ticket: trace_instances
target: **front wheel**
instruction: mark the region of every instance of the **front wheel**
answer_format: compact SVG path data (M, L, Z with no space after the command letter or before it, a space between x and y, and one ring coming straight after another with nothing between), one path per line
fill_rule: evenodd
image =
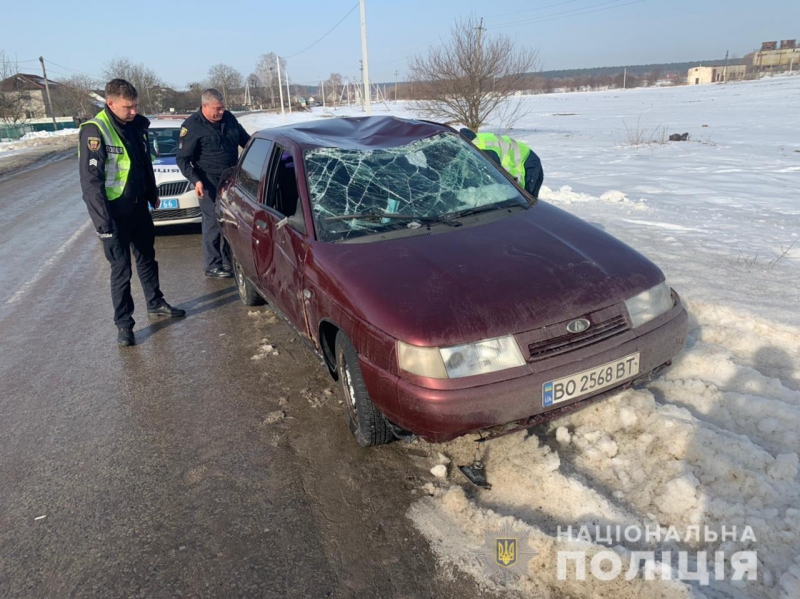
M358 354L351 341L343 332L339 331L336 337L335 345L336 349L336 366L342 390L346 418L351 432L359 444L364 447L376 446L390 442L393 438L388 422L380 411L371 400L368 395L358 360Z
M234 274L240 299L246 306L255 306L265 304L264 300L250 281L246 277L238 260L233 256L232 258Z

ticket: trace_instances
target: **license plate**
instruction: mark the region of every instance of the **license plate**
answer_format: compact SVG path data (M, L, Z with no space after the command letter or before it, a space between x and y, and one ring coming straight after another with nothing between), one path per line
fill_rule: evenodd
M635 376L639 373L639 362L640 354L636 352L627 356L591 369L586 370L573 375L548 382L543 384L543 407L547 407L594 393L604 389L612 387L625 380Z
M175 209L179 209L179 202L177 198L172 199L161 199L160 204L158 210Z

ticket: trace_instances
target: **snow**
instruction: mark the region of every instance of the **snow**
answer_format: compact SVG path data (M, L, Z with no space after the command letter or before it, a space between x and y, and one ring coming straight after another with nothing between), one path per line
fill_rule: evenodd
M800 485L797 472L800 435L800 228L800 76L724 84L543 95L524 98L530 110L509 134L530 144L542 159L546 177L540 197L622 239L657 263L683 299L691 316L688 346L659 378L642 388L626 391L529 434L520 433L486 443L483 458L492 491L469 488L459 475L424 486L429 496L414 502L407 515L429 542L445 573L454 568L473 576L486 590L506 590L523 597L745 597L793 599L800 597ZM556 554L579 542L557 538L558 526L604 525L676 527L682 538L652 545L620 542L615 550L659 549L724 551L755 550L759 559L757 581L710 580L710 585L623 577L605 583L588 575L585 582L556 580ZM510 522L528 532L531 546L538 552L522 577L503 582L490 578L477 556L485 533ZM694 526L751 528L756 540L693 540L688 531ZM433 461L441 453L460 465L474 460L474 437L429 447ZM281 115L247 115L240 120L250 130L283 124ZM375 106L373 113L414 116L409 106ZM321 117L322 111L287 115L286 123ZM666 135L689 132L690 141L661 143ZM326 111L332 116L364 114L355 108ZM590 556L604 548L595 542L580 542Z
M12 153L18 153L27 149L47 144L51 140L55 138L74 137L77 139L78 129L61 129L55 132L49 131L29 132L22 136L19 140L0 142L0 155L8 156Z

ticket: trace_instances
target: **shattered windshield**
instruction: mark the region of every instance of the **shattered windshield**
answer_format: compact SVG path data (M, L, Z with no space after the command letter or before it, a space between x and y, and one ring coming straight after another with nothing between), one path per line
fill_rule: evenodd
M399 147L373 150L353 150L334 148L320 148L305 152L305 162L310 199L318 237L325 241L336 241L401 228L415 228L420 226L412 217L419 217L421 222L452 213L515 199L524 202L518 191L483 154L457 135L444 133ZM340 218L346 215L361 215L361 218ZM391 218L380 218L382 214L395 215Z

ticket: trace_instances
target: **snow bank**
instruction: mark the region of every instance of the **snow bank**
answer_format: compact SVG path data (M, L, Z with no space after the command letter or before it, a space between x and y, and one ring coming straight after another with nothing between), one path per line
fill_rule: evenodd
M714 596L796 599L800 596L800 486L798 475L800 419L800 246L790 247L800 232L800 214L793 189L800 189L800 77L734 85L574 94L529 99L536 111L511 134L529 142L542 157L546 180L540 196L624 240L660 264L690 311L690 336L685 350L661 377L643 388L625 391L595 406L555 422L531 436L519 434L489 442L483 457L492 491L463 490L457 473L410 508L408 515L430 542L442 564L471 574L488 590L504 589L525 597L633 597ZM682 537L677 541L622 543L614 551L656 550L757 551L757 581L710 580L710 586L663 587L664 581L615 580L612 587L591 578L573 587L552 577L562 540L556 538L559 526L675 527ZM539 554L530 561L526 576L506 583L489 578L475 555L485 532L497 528L503 521L525 529ZM643 120L688 130L697 141L635 148L620 142L625 123L635 123L641 114ZM456 464L470 463L474 453L474 440L465 438L430 449L449 455ZM694 538L690 532L695 525L719 532L723 528L750 526L755 539ZM601 547L590 542L589 555Z

